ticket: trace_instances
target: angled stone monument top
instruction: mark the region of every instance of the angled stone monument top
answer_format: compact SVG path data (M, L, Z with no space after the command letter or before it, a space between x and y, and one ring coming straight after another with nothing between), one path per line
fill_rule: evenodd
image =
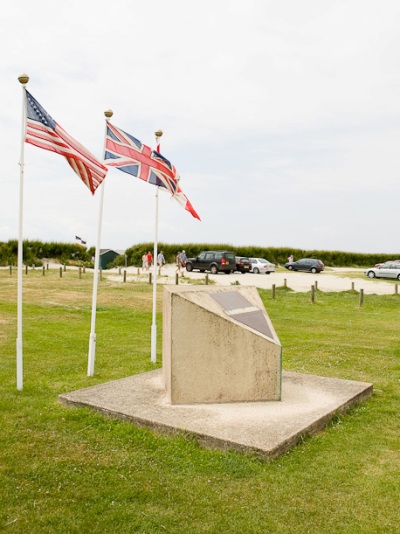
M197 286L164 286L163 321L163 376L168 399L173 404L247 402L271 400L281 400L281 344L255 287Z

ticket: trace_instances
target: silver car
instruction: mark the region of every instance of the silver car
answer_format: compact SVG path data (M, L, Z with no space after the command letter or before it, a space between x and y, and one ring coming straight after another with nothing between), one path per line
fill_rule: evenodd
M251 272L255 274L270 274L271 272L275 272L275 264L272 263L265 259L261 258L250 258L249 257L251 266L250 271Z
M365 274L370 278L387 278L400 280L400 263L391 262L391 263L387 262L378 267L370 268L365 271Z

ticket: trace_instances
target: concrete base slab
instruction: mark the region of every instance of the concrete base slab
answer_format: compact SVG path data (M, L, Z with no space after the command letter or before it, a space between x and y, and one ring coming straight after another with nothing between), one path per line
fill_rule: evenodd
M342 413L371 396L373 387L370 383L351 381L283 371L282 378L282 400L278 401L214 404L173 405L167 402L162 375L162 369L145 373L64 394L59 396L60 403L90 407L105 414L130 420L135 423L163 431L188 433L195 436L200 444L207 447L255 453L266 458L275 458L286 451L300 441L302 437L312 435L319 431L338 413Z

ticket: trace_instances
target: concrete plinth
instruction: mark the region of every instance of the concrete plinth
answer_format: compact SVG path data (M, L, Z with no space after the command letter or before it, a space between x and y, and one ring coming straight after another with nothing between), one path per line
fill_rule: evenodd
M283 453L300 441L302 437L315 434L325 426L335 414L344 412L351 407L367 399L372 393L372 384L282 371L282 401L243 403L173 405L167 401L161 369L64 394L59 396L60 402L77 406L87 406L111 416L129 420L139 425L144 425L159 431L188 433L196 437L201 444L207 447L255 453L266 458L274 458Z

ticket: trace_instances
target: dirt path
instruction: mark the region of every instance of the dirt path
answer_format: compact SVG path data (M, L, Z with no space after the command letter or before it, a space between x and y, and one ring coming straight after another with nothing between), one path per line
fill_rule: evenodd
M363 269L350 269L338 268L330 269L318 274L294 272L289 271L272 273L267 275L249 273L245 274L235 273L228 275L221 273L214 275L209 274L209 279L220 285L233 285L238 282L242 285L252 285L260 288L271 289L273 284L277 287L284 285L286 279L286 285L293 290L299 292L311 291L311 286L317 284L319 291L330 292L351 290L353 284L356 291L363 289L365 294L395 294L395 283L381 280L371 280L366 277ZM170 264L163 267L161 276L157 276L157 282L161 284L168 284L175 283L176 270L175 265ZM137 279L148 279L150 271L142 273L142 269L137 277L138 267L127 267L127 281ZM204 280L206 274L197 272L189 273L183 270L184 277L196 280ZM109 271L104 271L103 276L116 280L122 280L117 268ZM359 277L353 275L355 271L359 272ZM180 275L179 279L180 283L185 283Z

